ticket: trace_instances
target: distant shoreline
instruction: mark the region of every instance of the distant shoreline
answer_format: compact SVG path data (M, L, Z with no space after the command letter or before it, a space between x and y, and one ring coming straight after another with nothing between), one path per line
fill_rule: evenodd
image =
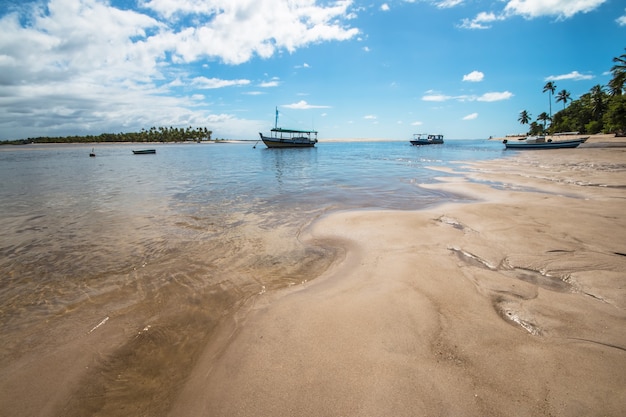
M51 146L68 145L73 146L78 145L87 147L101 145L118 145L150 147L150 146L174 144L181 145L215 144L260 143L261 141L257 139L218 139L220 140L203 141L199 142L193 141L167 142L68 142L44 143L10 144L13 146L0 146L0 149L12 149L24 147L41 146ZM626 137L617 137L613 134L577 134L573 135L544 135L548 138L556 140L574 139L584 137L590 137L584 145L603 143L618 144L624 144L626 147ZM363 143L386 142L409 142L409 139L367 138L321 138L319 143ZM515 140L521 140L527 136L519 133L519 135L509 135L502 137L476 138L474 139L447 139L450 140L487 140L492 141Z

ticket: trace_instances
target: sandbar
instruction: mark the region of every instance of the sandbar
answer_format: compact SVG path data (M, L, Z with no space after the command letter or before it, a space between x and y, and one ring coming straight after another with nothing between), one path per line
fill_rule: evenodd
M342 255L319 278L281 291L261 294L223 329L220 337L206 349L169 412L173 416L569 416L621 416L626 406L626 148L599 148L519 152L501 160L464 164L433 187L471 197L472 203L449 204L419 211L357 211L334 213L317 221L299 236L305 242L337 248Z

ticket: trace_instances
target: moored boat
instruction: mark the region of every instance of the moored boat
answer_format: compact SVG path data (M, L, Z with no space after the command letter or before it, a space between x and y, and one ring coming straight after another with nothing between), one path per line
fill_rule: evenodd
M278 123L278 110L276 109L275 127L270 130L271 134L267 136L260 132L259 133L261 139L268 148L293 148L314 147L317 142L318 142L317 137L318 132L313 130L300 130L279 128L277 125Z
M507 140L503 140L506 149L552 149L575 148L586 141L589 137L584 137L575 139L556 141L549 139L546 140L545 136L532 136L513 142Z
M437 134L422 134L418 133L413 135L413 139L409 140L412 145L419 145L440 144L444 144L443 135Z
M155 154L156 152L156 150L154 149L145 149L143 150L132 150L133 154Z

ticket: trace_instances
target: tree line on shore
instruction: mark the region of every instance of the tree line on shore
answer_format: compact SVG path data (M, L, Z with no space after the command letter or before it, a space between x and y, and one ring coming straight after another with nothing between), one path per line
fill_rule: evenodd
M556 103L563 102L563 109L552 115L552 99L556 90L556 84L552 81L548 81L543 88L543 92L549 95L549 113L543 112L537 116L536 120L532 121L531 114L524 110L520 113L518 120L522 125L529 124L529 135L550 134L561 132L578 132L582 134L613 133L620 135L626 134L626 53L612 59L614 64L610 71L613 77L607 86L597 85L591 88L589 92L584 94L578 100L572 100L568 91L562 90L556 94Z
M204 127L200 127L194 128L190 126L186 128L166 127L152 127L148 130L143 129L139 132L117 133L103 133L99 135L76 136L54 137L40 137L17 140L5 141L0 141L0 144L18 144L41 143L86 143L109 142L178 142L193 141L198 142L211 140L212 131Z

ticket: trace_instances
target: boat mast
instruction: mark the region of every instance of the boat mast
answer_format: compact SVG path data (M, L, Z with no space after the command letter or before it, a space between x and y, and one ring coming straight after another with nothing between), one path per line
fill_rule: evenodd
M275 122L275 128L277 128L278 116L278 110L276 106Z

